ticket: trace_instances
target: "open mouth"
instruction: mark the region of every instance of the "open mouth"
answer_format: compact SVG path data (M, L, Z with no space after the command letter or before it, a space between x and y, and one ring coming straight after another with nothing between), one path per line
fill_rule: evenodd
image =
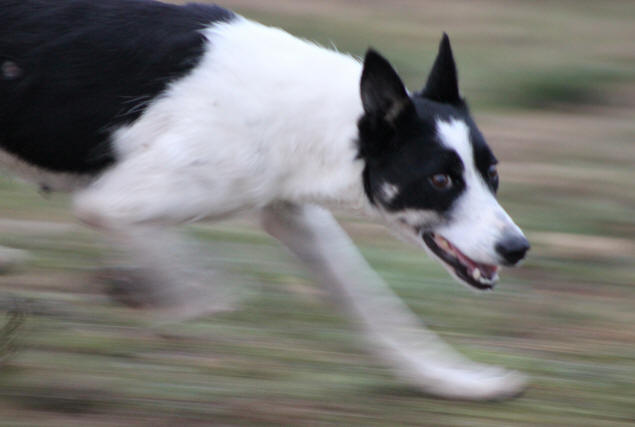
M479 290L487 290L492 289L498 280L498 266L479 263L473 260L464 254L449 241L436 233L430 232L424 232L422 236L424 241L428 247L433 253L458 279Z

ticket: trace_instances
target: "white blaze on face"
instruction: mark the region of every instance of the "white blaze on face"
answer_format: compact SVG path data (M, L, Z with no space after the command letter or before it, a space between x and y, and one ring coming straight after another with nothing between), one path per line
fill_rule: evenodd
M454 150L462 160L464 167L463 178L465 182L465 190L455 202L450 213L450 221L434 231L448 240L465 254L477 262L492 264L499 264L499 258L495 249L497 242L501 241L504 235L515 234L523 235L520 230L496 200L490 189L475 165L473 147L469 137L469 128L463 121L454 119L448 122L439 120L437 124L437 133L440 140L445 146Z

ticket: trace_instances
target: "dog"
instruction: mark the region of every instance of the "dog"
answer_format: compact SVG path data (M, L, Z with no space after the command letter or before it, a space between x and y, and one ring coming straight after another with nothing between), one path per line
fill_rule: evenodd
M375 349L405 380L436 396L461 399L499 399L517 395L527 384L522 374L465 360L426 329L365 262L327 208L335 205L379 220L400 237L426 250L460 282L480 291L494 288L500 267L519 264L529 250L528 240L496 200L498 184L497 161L476 125L458 87L457 72L449 38L444 34L425 86L410 93L389 61L371 48L362 60L294 37L280 29L264 26L216 5L172 5L149 0L0 0L0 165L48 191L73 192L73 212L82 221L129 248L143 266L163 282L162 298L192 304L192 298L183 298L187 286L173 258L180 241L166 230L171 226L204 219L219 220L244 211L260 215L264 229L294 252L338 303L346 308Z

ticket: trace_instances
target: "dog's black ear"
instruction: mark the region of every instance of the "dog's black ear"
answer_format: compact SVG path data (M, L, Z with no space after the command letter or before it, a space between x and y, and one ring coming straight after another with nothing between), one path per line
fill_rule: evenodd
M458 82L455 60L453 56L448 34L444 33L440 43L437 56L430 73L425 87L422 92L422 96L437 102L456 104L460 101Z
M393 126L399 116L412 106L412 102L409 97L403 83L397 73L388 61L372 48L366 52L360 86L362 103L366 115L382 121Z

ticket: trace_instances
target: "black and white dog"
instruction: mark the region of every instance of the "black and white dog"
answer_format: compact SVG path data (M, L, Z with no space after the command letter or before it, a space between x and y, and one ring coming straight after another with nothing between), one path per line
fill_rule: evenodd
M116 237L139 254L140 263L157 272L169 289L166 294L178 299L183 279L175 275L171 258L177 241L166 240L165 227L205 218L220 219L241 211L258 212L267 231L285 244L315 273L318 280L348 308L376 348L407 380L438 396L473 399L502 398L516 394L524 387L523 375L469 362L452 351L425 329L364 261L328 211L321 206L337 205L382 219L396 234L426 249L461 282L480 290L493 288L500 265L516 265L530 248L523 234L497 202L497 162L472 119L458 88L456 70L448 36L444 36L424 90L409 93L388 61L371 49L362 61L293 37L280 29L266 27L217 6L193 4L178 6L147 0L0 0L0 165L49 190L74 192L74 211L82 221Z

